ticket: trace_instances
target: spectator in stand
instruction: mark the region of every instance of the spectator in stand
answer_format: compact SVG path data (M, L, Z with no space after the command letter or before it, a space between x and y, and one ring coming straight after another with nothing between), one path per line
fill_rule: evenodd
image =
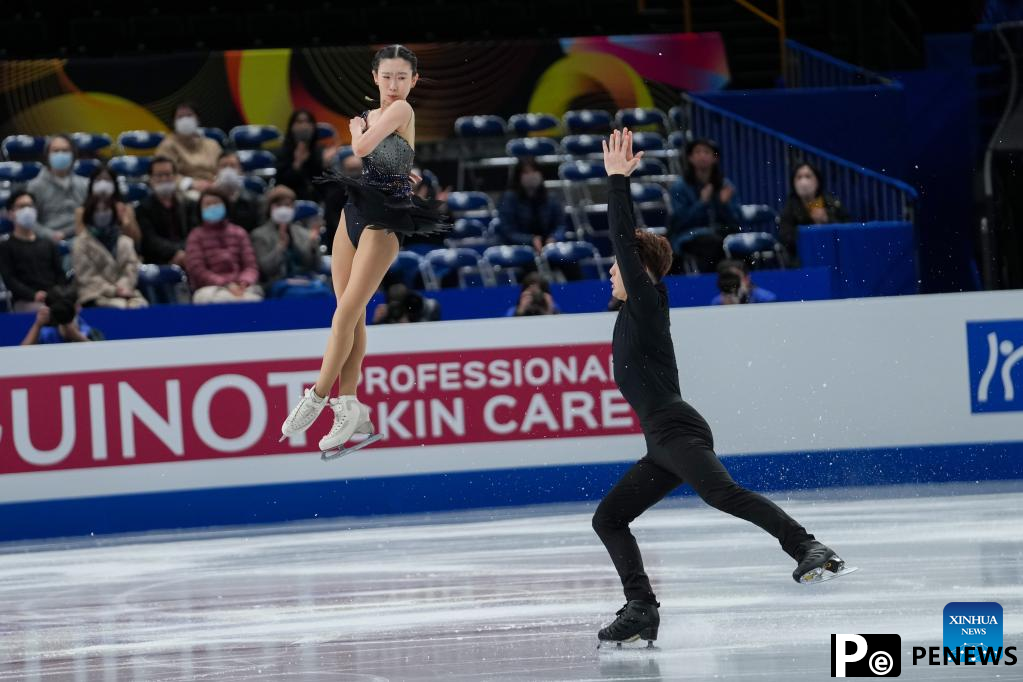
M318 276L318 267L320 263L319 234L294 221L295 193L288 187L278 184L268 194L269 220L251 233L252 245L260 271L262 283L268 297L302 297L316 295L328 295L332 292Z
M379 303L374 310L372 324L412 323L439 320L441 315L440 306L436 300L425 297L416 292L411 290L403 283L396 283L388 287L386 294L386 303Z
M524 276L521 285L520 296L517 305L511 307L505 312L505 317L561 314L560 309L551 295L549 283L537 273L533 272Z
M289 119L283 142L277 154L276 182L292 188L299 199L319 201L323 199L322 187L313 183L313 179L322 174L324 169L324 149L316 138L316 121L311 112L300 109L293 112Z
M748 264L741 260L725 260L718 265L718 288L720 293L712 299L711 305L747 304L752 303L767 303L776 301L777 297L773 292L758 286L752 282Z
M20 345L31 345L99 341L104 339L102 332L88 324L80 314L80 307L76 302L76 295L70 287L56 287L47 293L44 306L37 311L36 318Z
M723 256L722 242L725 236L738 231L740 211L735 187L724 175L721 167L719 148L714 141L704 138L698 138L687 143L685 151L687 162L682 178L675 181L670 188L672 211L669 227L669 239L676 254L681 254L684 242L687 253L695 258L701 272L712 272ZM712 233L701 233L694 240L692 231L698 228L712 228Z
M12 295L13 304L15 312L27 312L36 311L44 305L47 291L58 285L67 284L67 277L62 265L62 259L56 243L39 235L38 215L33 196L28 191L16 191L7 201L7 212L14 224L13 231L9 238L0 242L0 275Z
M56 241L73 238L75 230L75 212L85 201L88 191L88 180L73 173L73 167L75 156L74 146L70 138L64 135L55 135L48 140L46 147L46 164L37 177L30 181L27 186L28 191L33 195L38 213L38 235Z
M562 205L555 198L548 194L544 185L544 177L538 164L532 158L523 158L518 162L513 175L511 185L501 198L498 209L500 221L498 229L503 243L531 245L539 253L545 244L563 240L565 231L565 213Z
M157 156L152 161L150 171L150 185L153 191L150 196L141 202L136 211L137 218L142 236L142 253L145 262L156 264L173 264L185 268L185 242L191 228L199 222L198 205L178 191L177 166L171 158Z
M262 300L264 294L258 284L259 272L250 239L244 229L228 221L226 199L220 190L209 188L200 195L201 224L189 233L186 244L186 269L194 292L193 303L212 303Z
M78 292L77 301L83 306L113 307L122 309L146 307L148 303L136 288L140 265L133 240L122 232L120 225L119 212L124 216L123 203L119 204L112 193L105 193L104 179L99 181L102 192L92 193L86 201L81 217L84 229L80 231L72 246L72 260Z
M141 244L141 233L134 207L123 199L115 177L111 171L102 165L94 171L88 182L88 192L85 205L94 197L101 197L109 200L114 207L115 214L115 221L122 233L130 238L136 247ZM84 206L76 209L75 216L76 234L80 234L86 228L83 220Z
M790 194L782 210L779 221L779 239L787 251L793 265L797 263L798 255L797 246L799 225L807 225L848 222L850 218L848 212L838 199L825 191L821 175L817 168L809 163L802 163L795 168L790 181Z
M220 156L218 162L218 170L214 186L224 193L228 201L228 216L230 221L242 227L250 233L261 224L265 213L260 197L244 186L244 171L238 154L233 151L223 151Z
M212 184L216 176L218 159L221 153L221 146L217 141L207 137L199 131L200 123L196 107L189 103L179 103L175 110L173 126L174 132L166 136L157 148L154 154L169 158L174 161L181 176L181 190L193 189L200 193Z

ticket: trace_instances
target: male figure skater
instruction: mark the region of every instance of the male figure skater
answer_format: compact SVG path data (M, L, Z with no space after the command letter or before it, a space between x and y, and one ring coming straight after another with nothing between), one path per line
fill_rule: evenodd
M658 603L644 569L640 552L628 524L677 487L687 482L710 506L756 524L779 540L782 549L799 564L792 575L797 582L806 583L829 579L855 569L845 568L843 560L768 499L735 483L713 450L713 435L705 419L681 397L674 349L669 328L669 306L666 288L661 280L670 268L673 253L666 238L636 229L628 180L643 154L632 155L632 133L627 129L613 133L603 146L605 168L610 182L609 221L616 263L611 268L613 296L622 302L614 328L612 344L615 380L621 392L637 414L646 440L647 454L630 469L598 505L592 525L608 551L622 581L627 602L612 623L598 632L599 643L634 641L643 638L652 647L659 627Z

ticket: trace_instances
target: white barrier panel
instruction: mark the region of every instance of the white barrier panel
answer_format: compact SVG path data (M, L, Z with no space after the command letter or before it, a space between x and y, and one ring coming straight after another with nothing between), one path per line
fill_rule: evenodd
M635 418L615 387L611 373L610 346L613 313L372 327L360 395L386 439L361 454L325 465L309 445L330 427L327 414L307 433L278 444L279 426L304 386L314 381L327 330L258 333L4 349L0 353L0 502L9 503L165 491L631 461L644 454ZM1023 292L985 293L674 310L671 321L684 395L711 423L719 455L736 455L1023 442Z

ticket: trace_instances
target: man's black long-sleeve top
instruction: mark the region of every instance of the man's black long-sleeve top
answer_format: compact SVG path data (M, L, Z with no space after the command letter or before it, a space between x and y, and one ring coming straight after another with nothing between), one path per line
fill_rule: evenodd
M636 224L633 214L629 180L625 175L611 175L608 216L614 254L627 297L618 314L614 329L612 347L615 380L621 392L643 422L647 421L654 412L672 404L682 402L673 343L671 337L667 290L663 282L653 283L640 258L635 234Z

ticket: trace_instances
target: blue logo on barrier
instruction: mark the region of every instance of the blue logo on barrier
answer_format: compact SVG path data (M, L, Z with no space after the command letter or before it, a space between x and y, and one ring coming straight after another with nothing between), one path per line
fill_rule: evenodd
M973 413L992 412L1023 411L1023 320L967 322L967 340L971 395L971 409Z
M977 661L981 651L986 655L989 647L999 654L1003 643L1003 610L1001 605L995 602L953 602L946 605L943 612L943 646L955 654L956 647L960 648L961 664L971 661ZM975 647L968 652L966 647Z

